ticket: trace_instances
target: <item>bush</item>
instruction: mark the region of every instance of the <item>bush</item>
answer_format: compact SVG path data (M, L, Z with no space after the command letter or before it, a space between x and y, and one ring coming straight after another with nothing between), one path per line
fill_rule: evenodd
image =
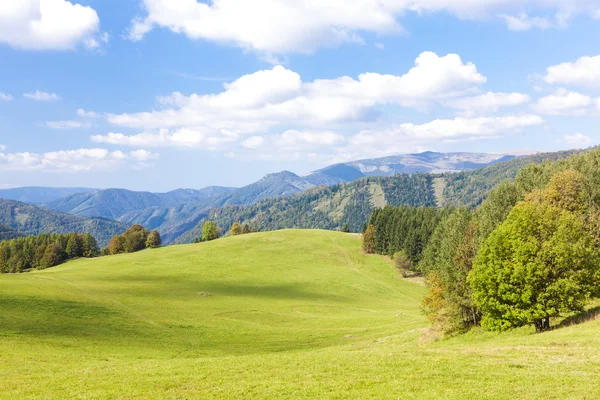
M413 270L413 264L404 251L402 251L395 254L393 258L395 268L401 273L403 277L409 276Z

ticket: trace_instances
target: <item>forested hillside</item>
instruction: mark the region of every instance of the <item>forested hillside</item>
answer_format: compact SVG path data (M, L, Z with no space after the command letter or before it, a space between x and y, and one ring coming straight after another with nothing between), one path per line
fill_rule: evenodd
M501 331L526 325L534 325L537 331L548 330L557 318L584 311L590 300L600 297L600 148L554 161L527 164L519 171L514 181L505 181L492 190L486 200L477 208L457 208L446 213L434 229L423 230L422 224L410 223L412 216L427 211L423 209L388 208L373 211L363 247L370 252L391 255L407 241L414 242L414 237L427 233L427 243L418 262L413 264L415 271L424 275L429 291L423 302L423 307L433 327L442 334L456 334L478 325L490 330ZM433 220L422 216L421 221Z
M24 236L12 228L8 226L0 224L0 241L14 239L22 236Z
M38 235L44 233L91 233L98 241L99 245L105 246L112 236L123 233L127 228L127 224L106 219L100 218L89 218L81 217L49 210L20 202L4 200L0 199L0 223L22 234L29 235Z
M200 237L203 223L208 220L214 221L226 232L233 222L246 223L261 231L288 228L340 229L347 224L352 232L361 232L375 208L404 205L433 207L438 206L462 206L475 207L484 200L489 190L504 180L513 180L524 165L569 157L574 152L556 152L518 158L469 172L438 174L401 174L390 177L367 177L356 181L325 187L317 187L287 198L270 198L249 206L231 206L213 209L203 218L195 228L176 239L175 243L188 243Z

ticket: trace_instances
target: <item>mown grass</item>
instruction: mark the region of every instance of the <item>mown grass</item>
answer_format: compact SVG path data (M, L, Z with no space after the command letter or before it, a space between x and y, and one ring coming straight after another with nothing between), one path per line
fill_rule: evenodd
M478 331L449 340L425 344L421 339L427 325L419 306L425 287L401 279L385 259L361 254L358 236L324 231L295 231L291 230L240 236L197 245L177 246L93 260L80 260L41 272L0 276L0 398L157 398L340 398L417 398L509 398L600 398L597 379L600 368L600 321L596 320L538 335L528 328L498 335Z

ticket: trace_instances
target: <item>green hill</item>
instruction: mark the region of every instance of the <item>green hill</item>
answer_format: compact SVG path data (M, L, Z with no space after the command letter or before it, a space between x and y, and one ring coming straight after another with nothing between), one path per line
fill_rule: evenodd
M173 246L132 254L76 261L43 271L0 277L0 398L125 398L129 399L166 398L416 398L507 398L600 398L597 374L600 363L599 320L538 335L528 328L504 334L493 334L476 331L462 337L430 344L425 341L427 323L420 310L420 300L425 292L424 286L401 279L384 258L361 254L359 236L325 231L298 231L289 230L238 236L196 245Z

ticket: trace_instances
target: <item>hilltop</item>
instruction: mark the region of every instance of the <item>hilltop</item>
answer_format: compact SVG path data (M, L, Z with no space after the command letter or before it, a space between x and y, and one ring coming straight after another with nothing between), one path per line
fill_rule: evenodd
M424 286L401 279L384 257L362 255L359 236L325 231L301 231L289 230L238 236L196 245L174 246L125 255L74 261L51 269L18 275L0 275L0 353L3 361L0 365L0 398L46 398L59 397L108 398L475 398L485 393L486 398L598 398L600 390L596 384L600 320L536 335L530 327L500 335L475 331L465 336L434 343L425 342L427 323L419 308Z

